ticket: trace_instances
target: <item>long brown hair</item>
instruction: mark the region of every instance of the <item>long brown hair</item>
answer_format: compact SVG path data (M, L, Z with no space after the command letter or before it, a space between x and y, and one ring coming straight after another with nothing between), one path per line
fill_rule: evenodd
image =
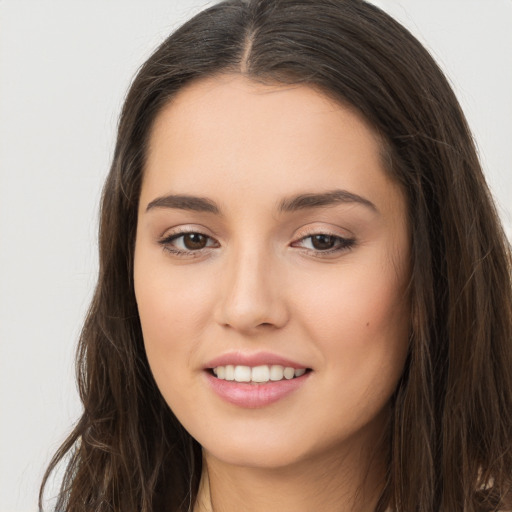
M138 201L150 128L156 116L177 91L194 80L226 72L239 73L265 83L307 84L356 109L382 137L385 166L406 192L411 230L411 337L408 361L393 399L388 436L388 472L378 511L390 506L398 512L474 512L512 509L512 307L511 254L480 166L467 123L447 80L428 53L409 32L378 8L361 0L226 0L197 15L168 38L142 66L129 91L121 115L113 163L103 191L100 228L100 269L96 291L81 335L77 357L77 377L84 411L76 426L52 460L41 487L39 508L47 479L59 463L68 463L55 510L71 512L192 510L201 471L200 445L184 430L159 393L148 366L134 294L132 272Z

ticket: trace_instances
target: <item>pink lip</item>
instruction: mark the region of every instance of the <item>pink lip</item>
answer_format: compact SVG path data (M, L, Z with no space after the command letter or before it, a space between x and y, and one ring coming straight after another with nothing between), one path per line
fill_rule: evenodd
M288 380L284 380L259 384L249 383L239 383L235 381L228 381L216 378L212 373L204 372L211 389L221 398L226 401L237 406L245 408L262 408L278 401L297 390L304 384L305 384L311 373L307 371L304 375ZM218 367L224 364L217 364ZM293 366L292 363L287 366Z
M211 389L222 399L237 406L247 408L261 408L278 401L300 388L308 379L310 372L306 372L303 376L291 379L258 384L252 383L241 383L234 381L228 381L216 378L209 370L218 366L239 365L253 367L263 365L279 365L297 369L308 368L308 366L273 353L267 352L248 353L238 352L230 352L217 357L209 361L204 367L206 379Z
M221 355L208 362L204 367L204 369L211 369L219 366L234 365L240 365L253 367L263 365L280 365L286 367L291 367L296 369L301 368L308 368L308 366L269 352L261 352L250 354L239 352L233 352Z

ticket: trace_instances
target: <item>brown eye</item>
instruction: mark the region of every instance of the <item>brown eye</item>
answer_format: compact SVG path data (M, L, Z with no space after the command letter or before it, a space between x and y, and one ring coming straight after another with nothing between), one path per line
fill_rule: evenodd
M311 236L311 244L314 249L319 250L328 250L333 248L339 240L339 237L335 237L330 235L321 234Z
M173 234L159 241L159 244L163 246L164 250L180 256L189 255L193 253L202 254L202 250L219 247L219 245L217 241L211 237L198 232L182 232L184 233Z
M318 255L325 255L337 253L341 253L350 249L355 246L356 240L353 238L345 238L338 236L325 233L319 233L317 234L309 235L297 241L292 244L293 247L300 247Z
M183 243L184 247L188 250L198 250L202 249L206 247L208 242L208 237L199 233L188 233L183 235Z

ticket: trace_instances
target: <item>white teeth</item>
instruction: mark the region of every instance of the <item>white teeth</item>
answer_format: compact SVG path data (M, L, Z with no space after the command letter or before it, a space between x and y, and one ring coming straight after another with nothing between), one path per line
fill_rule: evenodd
M294 368L288 367L287 366L284 370L284 377L288 380L292 379L294 376L295 372Z
M274 381L278 381L283 379L284 373L284 367L280 365L272 365L270 368L270 380Z
M261 383L264 382L268 382L270 377L270 371L268 366L260 366L252 368L251 379L253 382L257 382Z
M220 379L230 381L242 382L265 383L271 381L279 381L284 379L289 380L295 377L299 377L305 374L306 368L300 368L296 369L291 367L284 367L280 365L262 365L253 367L238 365L227 365L225 366L219 366L212 369L213 373Z
M228 365L224 368L226 369L225 374L225 380L232 381L235 379L235 367L232 365Z
M251 380L251 368L247 366L235 366L234 371L234 380L238 382L250 382Z

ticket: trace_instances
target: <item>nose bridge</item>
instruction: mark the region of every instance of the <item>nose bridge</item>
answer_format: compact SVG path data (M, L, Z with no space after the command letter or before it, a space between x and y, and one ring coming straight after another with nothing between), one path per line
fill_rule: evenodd
M271 251L262 244L254 242L250 243L240 243L234 248L226 262L226 271L223 276L225 280L220 303L220 323L241 331L249 331L264 325L278 327L284 326L287 317L283 291L278 276L277 262Z

